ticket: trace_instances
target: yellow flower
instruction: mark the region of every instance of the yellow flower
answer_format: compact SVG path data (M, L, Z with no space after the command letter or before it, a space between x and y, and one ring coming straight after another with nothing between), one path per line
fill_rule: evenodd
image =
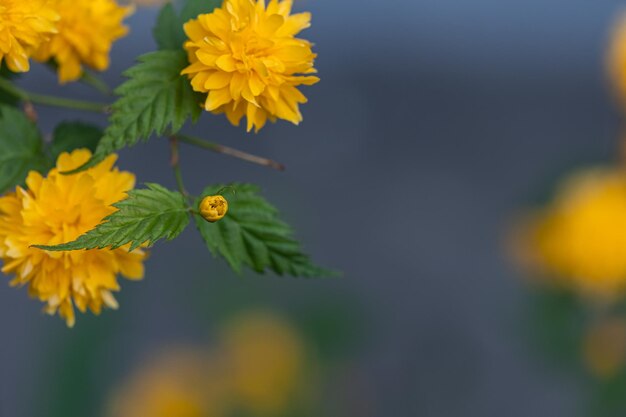
M139 416L162 417L210 417L238 415L265 417L287 415L295 403L301 411L314 404L310 401L314 396L311 375L305 373L307 356L305 346L297 332L290 325L271 313L252 311L239 316L225 326L216 348L177 347L157 356L138 371L116 392L111 403L109 417L134 417Z
M61 17L58 27L58 34L54 36L47 42L43 43L34 56L38 61L45 62L53 58L58 65L58 78L61 83L75 81L83 75L83 64L101 72L109 67L109 55L113 42L127 34L129 29L121 24L125 17L131 13L133 7L121 7L113 0L53 0L56 9Z
M266 7L265 0L225 0L221 8L214 9L213 13L201 15L185 24L184 29L190 40L185 43L191 65L181 73L189 75L194 91L208 93L204 109L217 113L225 113L231 124L238 125L242 117L246 116L248 132L254 127L257 132L268 120L284 119L297 125L303 119L298 107L308 99L296 88L301 85L312 85L319 81L318 77L304 74L315 74L314 61L316 55L312 51L310 42L294 37L302 30L310 26L310 13L291 14L292 0L270 0Z
M555 201L535 218L530 228L527 246L533 252L532 261L545 272L560 279L565 283L587 294L611 297L620 294L626 287L626 172L618 169L596 169L579 173L568 180L561 189Z
M105 217L116 210L110 205L123 199L134 186L135 179L133 174L121 171L114 167L117 156L113 155L92 169L73 175L63 175L59 173L79 167L91 158L89 150L76 150L70 154L66 153L61 154L56 165L45 178L37 172L30 172L26 181L27 188L17 187L16 191L0 198L0 258L4 261L3 273L16 275L10 285L17 286L28 285L29 294L46 303L45 312L55 314L57 310L71 328L75 324L74 305L83 313L88 308L95 314L99 314L102 307L117 308L117 303L111 292L119 290L117 275L121 274L130 280L142 279L144 272L143 263L145 255L140 249L129 253L127 249L62 252L50 252L30 247L37 244L54 245L71 241L98 225Z
M203 199L200 204L200 213L203 218L211 223L216 222L221 219L225 216L228 210L228 202L224 197L220 195L214 196L208 196Z
M223 411L227 397L226 387L223 383L221 371L216 371L217 363L213 363L208 353L200 349L185 347L176 347L163 352L150 359L147 363L114 393L107 415L111 417L135 417L139 416L160 417L215 417L228 415Z
M51 0L0 0L0 63L4 59L9 69L15 72L25 72L30 69L29 58L42 42L46 40L53 33L57 32L56 23L59 17L55 10L51 6Z
M618 96L626 105L626 14L623 14L617 21L614 27L607 56L607 66L609 74Z
M283 415L294 402L302 403L302 399L297 397L302 389L304 380L305 348L299 336L290 325L272 314L263 312L255 312L242 315L230 323L226 328L222 337L228 372L235 395L240 406L253 415L270 416Z

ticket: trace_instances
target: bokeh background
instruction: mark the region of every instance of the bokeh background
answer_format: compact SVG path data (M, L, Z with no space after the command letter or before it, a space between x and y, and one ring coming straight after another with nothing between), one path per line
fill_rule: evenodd
M122 282L119 312L106 312L99 318L79 316L76 328L70 331L61 320L42 315L39 304L28 299L26 293L0 284L0 417L106 416L112 394L155 354L171 346L207 347L210 351L220 344L219 329L234 315L248 311L268 311L290 324L305 346L315 373L318 415L371 416L569 416L583 414L587 386L571 372L556 371L528 341L528 287L506 255L507 230L516 213L570 166L618 160L621 123L604 66L610 28L624 4L618 1L548 0L396 0L385 2L298 0L295 8L313 12L313 26L305 35L316 44L321 84L308 88L303 125L296 127L284 123L268 126L255 136L229 126L224 118L207 115L186 131L286 163L284 174L187 147L182 149L183 172L189 188L196 191L213 182L248 181L259 183L269 199L277 204L317 262L344 271L343 279L301 280L252 275L234 276L222 261L210 257L193 227L175 242L157 244L147 265L146 279L140 283ZM154 48L151 31L158 9L142 8L129 21L133 33L115 45L112 68L103 76L111 84L122 82L118 74L131 65L135 57ZM120 166L136 171L139 181L159 182L174 188L166 141L155 141L121 152ZM75 85L60 90L53 74L38 66L20 83L32 91L98 98L88 87ZM80 118L105 123L97 116L52 109L40 109L42 127L49 131L59 120Z

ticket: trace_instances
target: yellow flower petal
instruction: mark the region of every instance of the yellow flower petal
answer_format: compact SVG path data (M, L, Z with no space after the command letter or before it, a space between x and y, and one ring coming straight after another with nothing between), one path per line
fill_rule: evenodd
M35 50L53 34L57 32L57 23L59 16L53 8L50 0L32 0L28 1L18 0L4 0L0 5L0 50L0 63L3 59L11 71L18 72L25 72L30 70L29 59Z

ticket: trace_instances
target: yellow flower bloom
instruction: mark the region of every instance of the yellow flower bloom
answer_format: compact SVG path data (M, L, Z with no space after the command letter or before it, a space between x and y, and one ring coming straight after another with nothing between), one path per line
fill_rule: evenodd
M530 227L527 245L533 256L530 259L545 272L559 278L568 285L587 294L611 297L620 293L626 288L626 172L618 169L597 169L579 173L566 182L552 205L539 214Z
M45 312L55 314L57 310L71 328L75 324L74 305L83 313L88 308L95 314L99 314L102 307L117 308L117 303L111 292L119 290L117 275L121 274L130 280L142 279L144 272L143 263L145 255L140 249L129 253L127 249L62 252L50 252L30 247L37 244L54 245L71 241L98 225L104 218L116 210L110 205L123 199L134 186L135 179L133 174L121 171L114 167L117 156L113 155L92 169L73 175L63 175L59 173L79 167L90 159L91 153L87 150L77 150L69 154L61 154L54 169L45 178L37 172L30 172L26 180L27 190L17 186L16 192L0 197L0 258L4 261L3 273L16 275L10 285L17 286L28 285L29 294L46 303Z
M303 119L298 107L308 99L296 88L301 85L312 85L319 81L318 77L304 74L315 74L314 61L316 55L312 51L310 42L294 37L301 31L310 26L310 13L291 14L292 0L270 0L266 7L265 0L225 0L222 6L211 13L201 15L185 24L184 29L190 40L185 43L191 65L181 73L189 75L194 91L208 93L204 109L217 113L225 113L231 124L238 125L241 119L246 115L248 132L254 127L257 132L268 120L284 119L297 125Z
M133 7L121 7L113 0L53 0L56 9L61 17L58 27L58 34L54 36L47 42L43 43L34 56L38 61L45 62L51 59L55 60L59 67L58 74L59 81L63 83L77 80L83 73L83 64L101 72L109 67L109 55L113 42L128 33L128 28L122 25L122 21L131 13Z
M224 326L219 343L215 348L177 347L157 356L151 360L120 387L113 397L108 417L134 417L139 416L162 417L210 417L240 415L264 417L285 416L295 403L302 410L313 405L314 391L311 375L306 373L307 357L304 343L293 327L271 313L252 311L238 317Z
M135 417L139 416L160 417L216 417L229 415L223 411L228 398L225 386L221 380L222 373L215 368L220 365L212 362L209 354L201 349L178 347L166 351L152 358L148 362L114 393L107 415L111 417Z
M226 328L222 337L228 371L233 389L240 407L248 411L249 415L270 416L283 415L294 402L302 403L303 399L298 397L303 386L305 374L304 367L306 362L305 347L299 336L289 324L270 313L257 312L243 315L232 322Z
M203 218L211 223L216 222L221 219L225 216L228 210L228 202L224 197L220 195L214 196L208 196L203 199L200 204L200 213Z
M619 18L614 27L607 56L607 66L609 74L618 96L626 104L626 14L625 14Z
M56 23L60 17L51 6L51 0L0 0L0 62L5 61L9 69L14 72L25 72L30 69L29 58L36 49L53 33L57 32Z

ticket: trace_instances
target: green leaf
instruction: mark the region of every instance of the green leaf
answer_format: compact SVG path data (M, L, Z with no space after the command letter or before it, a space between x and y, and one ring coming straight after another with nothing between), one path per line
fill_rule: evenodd
M188 209L183 195L178 192L172 192L157 184L146 184L148 188L130 191L127 198L113 205L119 210L106 217L100 225L71 242L54 246L39 245L34 247L51 251L67 251L96 248L101 249L108 248L115 249L127 244L131 243L130 252L144 243L151 247L158 239L172 240L180 234L185 229L189 222Z
M188 64L186 56L182 50L176 51L159 51L139 56L139 63L124 73L129 79L115 91L120 97L113 105L109 123L93 157L88 163L69 173L78 172L96 165L106 158L108 154L125 147L134 145L141 140L146 140L153 134L176 133L191 116L195 121L202 111L198 95L194 93L186 77L179 74Z
M181 12L181 20L183 24L192 19L196 18L202 14L212 13L214 9L220 7L223 1L215 0L187 0L184 5Z
M49 149L52 160L55 161L61 153L83 148L88 149L94 153L100 140L103 135L102 129L93 125L81 122L64 122L57 126L53 134L53 139Z
M164 50L173 49L171 50L181 49L185 39L182 23L173 6L171 3L167 3L160 11L155 28L153 30L153 35L159 49Z
M12 188L23 183L30 170L43 171L48 167L48 162L43 151L43 143L40 133L35 125L20 110L5 106L0 106L0 194Z
M232 187L235 191L233 195L228 194L229 208L227 215L216 223L208 223L200 215L195 215L196 224L206 244L214 256L221 255L236 272L240 272L244 264L260 274L270 269L279 275L289 275L297 277L310 277L333 276L337 273L313 265L308 256L303 253L298 242L292 238L293 230L278 218L278 211L260 195L257 187L250 184L236 184ZM216 185L204 189L203 196L218 194L225 185Z
M201 14L211 13L215 8L220 6L221 2L217 0L188 0L185 3L179 16L171 3L167 3L161 10L157 19L157 23L153 31L154 38L160 50L181 50L183 44L187 38L184 32L183 27L185 23Z

